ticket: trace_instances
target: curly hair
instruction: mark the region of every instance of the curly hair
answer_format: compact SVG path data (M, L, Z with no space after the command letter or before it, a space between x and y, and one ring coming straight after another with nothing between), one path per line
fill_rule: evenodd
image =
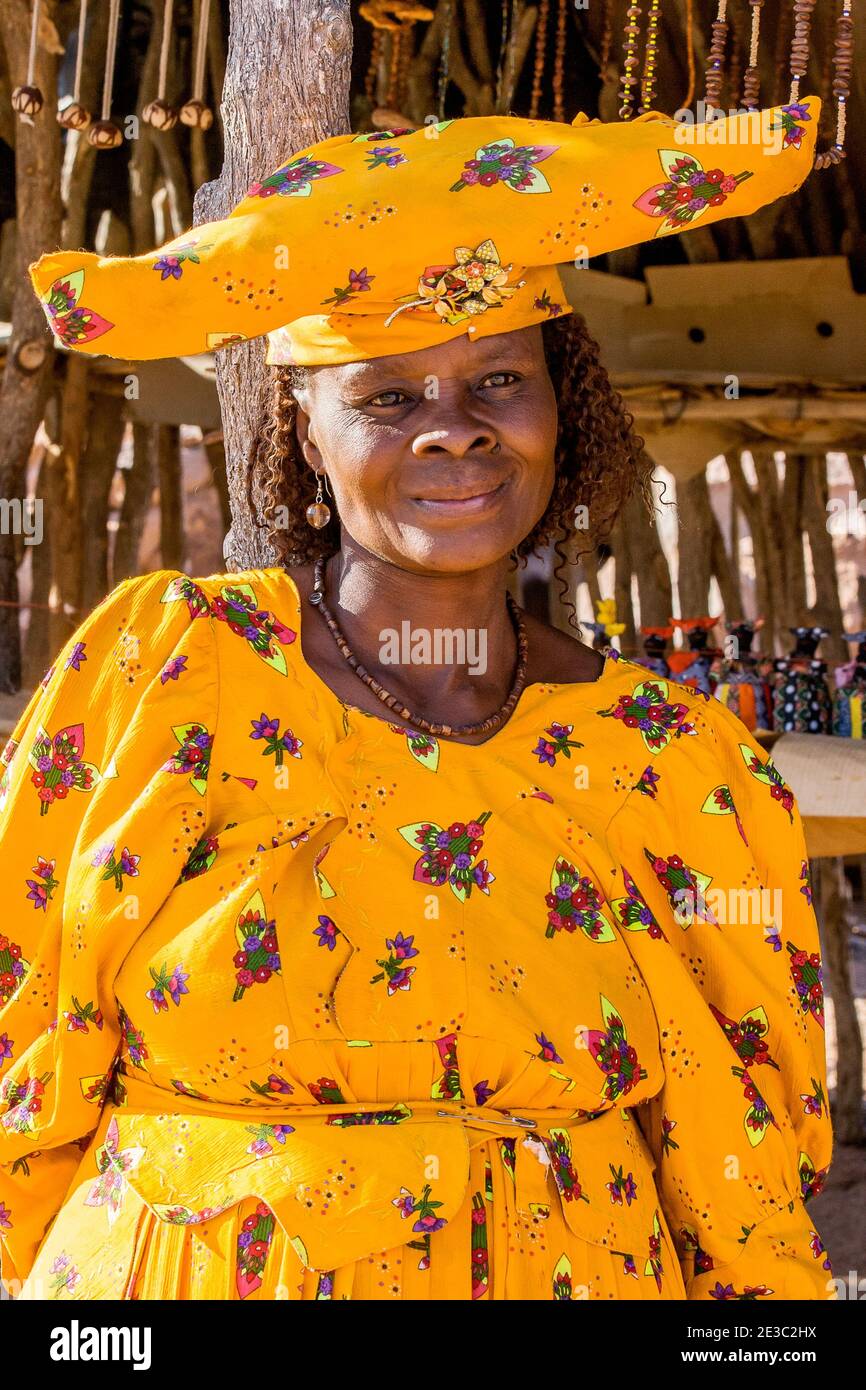
M552 543L559 562L554 567L562 601L570 610L569 623L577 627L564 569L597 547L608 536L620 510L637 486L652 517L652 462L646 453L643 438L633 432L633 420L600 359L599 344L590 336L583 318L574 312L542 324L546 361L558 403L558 419L554 486L546 511L512 554L512 562L525 565L529 555ZM308 564L321 554L331 555L340 548L340 524L332 498L330 523L320 531L312 531L305 519L306 507L314 500L315 480L301 453L295 430L297 404L292 390L305 382L306 368L282 366L274 368L275 384L272 414L263 449L257 451L247 470L247 498L251 515L257 510L253 500L254 484L262 499L258 520L282 565ZM580 506L591 520L589 527L577 528L576 519Z

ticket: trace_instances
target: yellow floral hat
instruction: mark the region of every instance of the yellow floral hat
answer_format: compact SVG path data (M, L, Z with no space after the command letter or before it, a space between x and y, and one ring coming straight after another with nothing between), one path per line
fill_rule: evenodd
M798 188L812 168L821 104L815 96L791 104L690 124L651 110L629 122L604 123L579 114L572 124L497 116L442 121L411 131L336 136L295 155L250 191L225 219L196 227L153 252L126 259L70 250L44 255L29 270L58 343L78 351L136 360L189 355L268 335L268 362L307 365L353 361L423 348L464 333L482 336L523 327L570 311L556 265L583 265L600 254L733 216L745 216Z

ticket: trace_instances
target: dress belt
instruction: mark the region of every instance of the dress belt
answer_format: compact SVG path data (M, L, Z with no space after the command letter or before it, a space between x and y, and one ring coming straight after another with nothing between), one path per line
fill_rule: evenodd
M355 1124L376 1124L375 1115L387 1116L379 1124L399 1124L414 1120L458 1122L473 1130L506 1136L520 1132L544 1131L551 1127L570 1129L598 1119L613 1108L607 1105L595 1110L520 1107L519 1112L491 1110L462 1101L445 1101L425 1099L402 1102L372 1101L354 1101L337 1104L279 1105L276 1101L271 1105L256 1106L221 1104L181 1092L168 1092L128 1074L124 1078L126 1092L121 1108L127 1112L173 1114L179 1113L272 1125L294 1125L297 1121L338 1125L342 1117L347 1128Z

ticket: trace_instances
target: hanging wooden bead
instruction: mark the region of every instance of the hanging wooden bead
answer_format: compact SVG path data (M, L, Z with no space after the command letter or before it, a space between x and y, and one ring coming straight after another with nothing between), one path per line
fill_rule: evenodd
M609 81L610 57L613 39L612 8L612 0L604 0L603 17L603 25L600 49L600 58L599 63L601 80L603 85Z
M43 92L35 85L35 68L41 0L34 0L31 25L26 83L13 89L11 97L12 108L26 121L40 112L44 104Z
M636 70L638 66L637 47L641 9L638 4L631 3L626 12L626 22L624 28L624 40L625 56L623 62L620 93L621 102L619 113L621 119L626 120L634 115L633 105L634 99L633 89L636 84L637 77Z
M688 89L685 97L679 108L684 110L689 108L694 98L696 73L695 66L693 28L694 30L693 0L686 0L686 14L685 31L688 78Z
M204 99L205 65L210 7L210 0L201 0L201 6L196 46L193 87L193 96L181 108L179 113L181 122L190 127L209 130L213 123L213 112L207 105Z
M56 118L59 124L66 129L77 131L87 129L93 117L80 101L80 90L87 22L88 0L80 0L79 19L77 33L75 69L72 97L58 107Z
M743 105L750 110L756 109L759 104L760 74L758 66L761 12L764 0L749 0L751 11L751 20L748 63L743 80Z
M533 77L529 113L530 119L538 119L546 53L546 45L550 0L540 0L536 27Z
M178 120L178 110L167 101L166 93L169 51L172 32L173 4L175 0L164 0L159 64L157 97L148 103L142 111L142 118L144 122L159 131L166 131L174 128Z
M559 0L555 40L553 86L554 98L554 119L558 121L565 121L564 90L564 72L566 41L567 0Z
M384 35L383 29L379 27L374 27L372 33L370 61L365 80L365 92L371 108L378 105L378 76L383 53Z
M660 0L650 0L645 47L645 55L641 86L641 100L638 112L643 113L652 109L655 97L656 68L658 41L658 27L660 15Z
M445 0L442 44L437 89L437 106L438 118L441 122L445 117L445 107L447 91L450 81L450 56L451 34L454 16L453 11L453 0Z
M842 0L841 10L837 18L833 58L834 78L832 88L836 101L836 126L834 143L827 149L815 155L814 168L824 169L840 163L847 155L844 147L846 128L847 104L850 92L850 81L854 44L853 13L853 0Z
M719 0L717 16L711 27L712 36L706 71L705 100L707 107L719 108L724 74L724 65L726 42L729 27L726 19L727 7L727 0Z
M399 105L399 78L401 63L401 54L404 34L402 27L397 27L391 32L390 53L390 60L385 100L387 106L397 109Z
M111 112L116 51L120 13L120 0L110 0L106 49L106 56L100 119L92 124L88 131L88 141L94 148L102 150L118 147L123 141L123 135L118 125L110 119Z
M807 70L810 56L810 39L811 15L816 0L794 0L793 8L794 20L794 30L790 51L790 70L792 78L789 96L789 103L796 103L799 98L799 85Z

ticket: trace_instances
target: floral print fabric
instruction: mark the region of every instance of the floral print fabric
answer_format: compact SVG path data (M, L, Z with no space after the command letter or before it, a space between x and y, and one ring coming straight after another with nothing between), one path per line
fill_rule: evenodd
M830 1262L806 1205L823 1184L831 1157L820 955L801 822L792 794L746 728L720 704L610 654L598 682L528 686L506 726L480 747L429 738L344 705L304 662L301 603L290 573L259 569L195 580L171 569L122 582L79 627L32 698L3 754L0 784L0 870L8 901L0 943L0 1271L21 1298L82 1299L832 1299Z

